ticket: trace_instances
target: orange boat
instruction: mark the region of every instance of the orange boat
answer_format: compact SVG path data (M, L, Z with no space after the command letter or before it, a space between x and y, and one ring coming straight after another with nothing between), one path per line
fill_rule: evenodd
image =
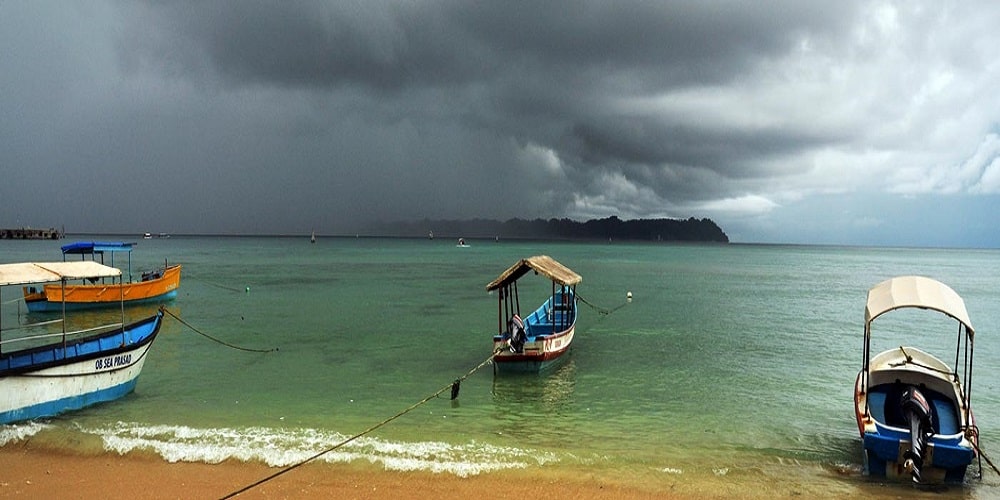
M164 267L156 270L142 273L139 281L131 281L131 257L132 243L114 242L77 242L62 247L63 256L79 254L85 258L89 254L93 261L98 254L103 265L105 253L112 255L110 265L114 267L113 256L115 252L129 252L128 273L130 281L125 283L125 273L122 273L117 282L111 277L110 282L91 280L87 280L77 284L68 283L48 284L40 289L32 286L23 288L24 299L29 312L42 312L59 311L63 309L81 309L128 305L167 300L176 297L180 282L181 264L169 265L164 262Z

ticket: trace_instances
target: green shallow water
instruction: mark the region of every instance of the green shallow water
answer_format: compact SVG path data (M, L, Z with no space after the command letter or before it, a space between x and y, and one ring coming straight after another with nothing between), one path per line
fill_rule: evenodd
M1000 450L1000 412L997 327L1000 323L1000 251L729 245L677 245L470 241L471 248L456 248L453 241L349 238L251 238L177 237L140 241L133 257L133 270L161 264L163 259L184 264L180 294L167 308L200 332L238 346L279 350L262 354L235 350L209 340L168 316L134 393L119 401L69 414L40 425L7 426L0 438L9 445L33 436L62 447L92 446L95 438L107 453L150 449L167 459L215 462L230 458L287 465L362 431L444 387L488 357L496 322L496 300L484 286L519 257L547 253L583 276L578 295L602 309L621 308L606 316L583 304L573 349L563 364L543 376L494 376L489 366L464 381L458 401L449 401L446 393L326 459L337 461L372 460L392 469L441 471L465 475L506 468L576 467L599 474L623 474L670 483L703 476L726 492L727 484L780 482L839 493L873 485L860 474L861 451L852 409L852 383L861 363L863 309L867 288L896 274L922 274L942 280L963 296L978 333L973 398L985 451ZM0 241L0 261L59 260L57 242ZM883 348L911 342L902 332L910 317L876 324L876 346ZM544 278L527 276L521 280L522 309L534 308L550 290ZM1000 493L1000 479L991 474L947 493L987 498ZM17 290L4 288L3 325L41 318L18 316ZM942 321L946 334L919 345L941 346L946 360L954 339L952 324ZM886 495L911 492L908 486L887 486ZM128 309L128 315L149 314L153 306ZM83 319L94 322L111 313L88 313Z

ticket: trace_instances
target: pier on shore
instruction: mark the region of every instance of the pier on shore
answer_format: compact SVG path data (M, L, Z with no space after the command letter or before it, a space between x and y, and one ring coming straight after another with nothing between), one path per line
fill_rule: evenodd
M0 239L49 239L54 240L62 238L62 234L59 230L52 228L45 229L25 228L0 228Z

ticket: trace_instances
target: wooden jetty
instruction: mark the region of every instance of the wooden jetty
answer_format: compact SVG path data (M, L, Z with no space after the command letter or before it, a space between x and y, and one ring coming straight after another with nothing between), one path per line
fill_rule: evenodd
M52 228L44 229L28 228L22 227L20 228L0 228L0 239L47 239L56 240L62 238L62 234L59 230Z

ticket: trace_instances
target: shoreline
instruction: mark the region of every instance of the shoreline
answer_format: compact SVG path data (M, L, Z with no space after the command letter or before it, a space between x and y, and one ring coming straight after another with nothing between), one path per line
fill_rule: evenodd
M252 487L257 483L285 469L258 463L247 463L231 460L216 464L197 462L168 462L150 453L131 453L124 455L106 453L83 455L54 450L39 450L24 442L0 446L0 497L41 498L100 498L104 499L222 498L248 488L233 498L352 498L465 499L486 496L492 498L529 498L533 496L555 499L594 499L713 498L717 495L677 494L590 477L574 477L562 471L508 471L482 474L465 478L445 473L388 471L371 464L349 464L309 463L288 471Z
M723 475L612 468L542 467L491 472L466 477L428 471L392 471L365 461L342 463L313 462L288 470L259 463L228 460L214 465L202 462L169 462L151 452L132 452L122 455L107 451L92 453L70 451L28 441L0 445L0 497L35 498L96 498L109 499L224 498L230 495L242 499L354 498L359 499L405 498L410 499L529 498L601 500L606 499L829 498L898 498L915 492L911 489L852 477L779 477L752 465ZM935 498L966 497L972 492L965 488L934 492Z

